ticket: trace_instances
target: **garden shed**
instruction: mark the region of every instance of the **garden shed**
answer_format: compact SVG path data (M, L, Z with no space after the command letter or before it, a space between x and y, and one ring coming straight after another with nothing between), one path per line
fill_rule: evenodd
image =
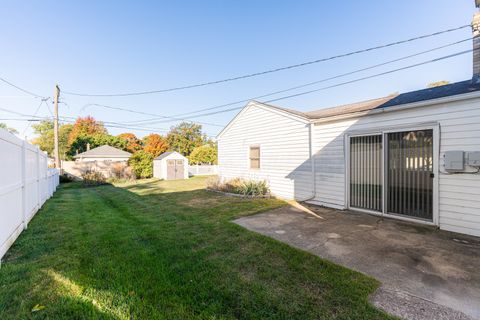
M187 179L189 178L188 169L188 159L180 153L176 152L166 152L154 159L153 164L153 176L156 178L168 180Z

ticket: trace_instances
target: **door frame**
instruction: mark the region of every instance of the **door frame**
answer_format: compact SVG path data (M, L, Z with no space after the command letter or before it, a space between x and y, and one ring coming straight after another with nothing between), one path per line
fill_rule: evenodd
M394 126L381 128L360 130L355 130L347 131L344 135L345 165L345 206L348 210L363 212L379 216L386 217L423 224L439 226L439 158L440 131L438 123L426 123L407 126ZM434 177L432 183L432 220L425 220L401 216L387 213L387 208L386 204L387 198L386 192L387 188L387 178L385 161L387 158L386 138L388 133L408 131L416 131L419 130L432 130L433 134L433 148L432 152L433 164L433 171ZM382 164L383 168L382 173L382 212L352 207L350 205L350 137L371 136L373 135L382 135Z

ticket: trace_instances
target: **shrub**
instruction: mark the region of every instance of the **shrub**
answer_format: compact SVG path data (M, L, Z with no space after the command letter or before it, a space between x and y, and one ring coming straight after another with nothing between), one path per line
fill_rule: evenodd
M265 195L269 193L269 189L265 180L261 181L248 180L243 182L238 189L237 188L238 193L248 196L261 196Z
M197 147L193 150L189 156L189 162L192 164L217 164L217 150L216 146L204 145L203 146Z
M106 179L104 175L100 172L92 170L85 170L87 171L83 172L81 176L83 181L83 184L87 186L94 186L101 185L106 183Z
M132 167L134 175L138 178L149 178L153 176L153 155L142 150L133 154L128 161L128 164Z
M240 178L236 178L223 182L217 177L212 177L207 180L207 188L214 190L230 193L240 194L246 196L265 196L270 194L270 191L266 182L266 181L245 180Z
M61 174L59 177L59 182L62 183L69 183L73 181L73 179L66 174Z
M112 181L129 180L133 180L135 179L135 175L133 171L133 168L122 162L116 162L111 165L110 170L110 178Z

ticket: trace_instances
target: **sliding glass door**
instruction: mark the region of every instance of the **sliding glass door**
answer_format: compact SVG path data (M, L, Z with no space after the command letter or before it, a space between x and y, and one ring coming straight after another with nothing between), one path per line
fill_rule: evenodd
M402 132L388 133L388 160L387 205L387 213L402 215L414 218L432 220L433 214L433 130L419 130L417 131L406 131Z
M433 129L395 132L390 132L382 134L355 136L350 137L349 182L349 206L353 208L431 221L433 220L433 170L434 166L433 151Z

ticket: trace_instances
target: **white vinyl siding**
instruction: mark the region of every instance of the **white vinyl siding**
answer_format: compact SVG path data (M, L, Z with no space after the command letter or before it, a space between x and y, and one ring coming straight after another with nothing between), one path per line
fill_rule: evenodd
M439 164L439 171L444 172L443 161L444 152L449 150L480 151L480 98L447 103L379 114L374 114L354 119L342 120L314 125L314 144L316 179L316 195L315 200L328 206L346 208L345 163L345 133L350 132L369 131L373 133L378 129L407 128L419 125L437 123L440 128L440 155L434 155ZM439 199L433 201L439 201L439 224L442 229L480 236L480 175L466 174L453 174L439 173ZM472 167L468 171L475 171Z
M222 134L218 141L219 176L223 179L232 179L237 177L258 180L266 180L273 194L286 199L305 199L312 196L312 186L309 143L309 131L308 124L281 112L258 106L251 102ZM260 146L260 169L250 169L250 146Z

